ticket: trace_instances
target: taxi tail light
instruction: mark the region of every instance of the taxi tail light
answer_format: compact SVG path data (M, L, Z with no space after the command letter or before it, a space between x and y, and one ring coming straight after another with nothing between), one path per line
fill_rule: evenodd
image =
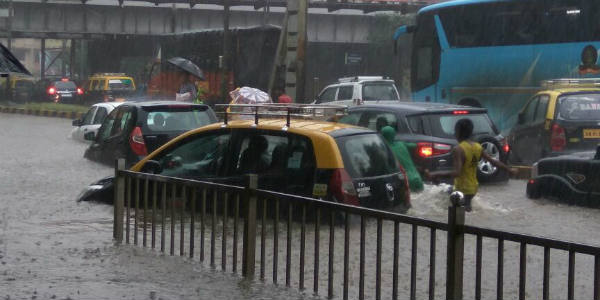
M446 154L450 152L452 148L452 146L447 144L435 143L423 142L419 142L421 143L417 143L417 153L420 157L427 158L434 156L436 156Z
M563 151L566 145L566 137L564 128L557 124L553 124L551 131L551 137L550 142L551 150L554 151Z
M130 146L132 150L136 155L140 156L144 156L148 155L147 150L142 133L141 128L138 126L133 130L130 136Z
M56 94L56 89L53 87L49 87L47 91L47 92L49 95L53 95Z
M78 95L83 95L84 93L83 89L81 88L77 88L76 91Z
M330 182L330 186L333 194L338 201L344 204L355 205L359 205L358 195L353 182L351 178L345 169L341 168L342 169L335 169Z

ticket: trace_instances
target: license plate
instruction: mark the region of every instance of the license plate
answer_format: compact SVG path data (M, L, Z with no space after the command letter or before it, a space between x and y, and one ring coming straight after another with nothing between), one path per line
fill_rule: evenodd
M72 94L68 93L69 94L61 94L62 97L72 97Z
M583 132L583 138L596 139L600 138L600 129L584 129Z

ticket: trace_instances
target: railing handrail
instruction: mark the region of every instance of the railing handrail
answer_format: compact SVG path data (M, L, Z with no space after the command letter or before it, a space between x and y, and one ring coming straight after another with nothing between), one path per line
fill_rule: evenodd
M244 191L245 187L212 182L207 181L203 181L191 179L166 176L162 175L137 172L128 170L122 170L118 171L118 175L128 175L134 178L155 180L161 183L173 183L189 185L193 186L206 187L216 188L221 189L230 189L238 191Z
M334 208L346 212L358 215L392 221L442 230L447 231L448 227L447 223L402 214L393 212L385 211L363 207L345 204L313 198L288 194L260 189L257 189L257 195L267 197L276 197L299 202L302 201L309 201L313 203L317 203L322 206L330 208Z
M498 230L468 225L464 225L462 226L464 234L480 235L484 237L493 238L501 240L522 243L555 249L559 250L572 251L583 254L594 255L600 255L600 247L582 243L561 240L545 237L507 231Z

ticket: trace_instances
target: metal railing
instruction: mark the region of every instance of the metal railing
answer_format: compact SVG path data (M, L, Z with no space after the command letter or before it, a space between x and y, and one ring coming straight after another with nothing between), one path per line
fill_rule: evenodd
M164 254L194 257L198 254L200 263L207 263L212 267L241 274L249 279L254 277L303 289L311 288L316 295L325 289L328 298L356 299L381 298L403 299L463 299L463 278L473 275L462 271L475 266L474 299L482 299L482 271L493 269L493 265L483 262L484 241L497 240L497 252L490 254L496 256L496 299L504 299L504 266L511 266L505 260L505 241L519 243L519 277L518 290L506 298L539 298L526 293L526 278L532 275L526 272L528 246L543 247L543 284L541 288L542 299L550 299L550 279L560 279L560 272L550 273L550 251L568 251L567 294L558 296L553 292L552 297L575 299L575 254L591 256L594 261L593 276L586 277L586 270L578 270L585 286L591 281L593 285L593 299L599 299L600 251L598 247L465 225L463 207L449 206L447 223L400 214L347 205L265 190L257 189L257 177L249 174L247 186L241 187L126 171L120 163L115 172L115 218L114 237L118 243L131 243L158 250ZM472 243L465 243L472 235L475 239L475 262L463 259ZM486 286L484 298L489 298L490 287ZM538 260L532 253L530 265ZM238 251L241 239L242 252ZM427 263L418 264L422 259Z

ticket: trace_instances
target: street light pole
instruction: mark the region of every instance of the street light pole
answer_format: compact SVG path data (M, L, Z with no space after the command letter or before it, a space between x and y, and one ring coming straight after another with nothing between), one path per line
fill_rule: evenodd
M222 99L223 103L227 103L227 92L229 76L228 77L229 63L230 37L229 25L230 11L230 0L223 0L223 5L224 9L223 16L223 51L222 60L221 89Z

